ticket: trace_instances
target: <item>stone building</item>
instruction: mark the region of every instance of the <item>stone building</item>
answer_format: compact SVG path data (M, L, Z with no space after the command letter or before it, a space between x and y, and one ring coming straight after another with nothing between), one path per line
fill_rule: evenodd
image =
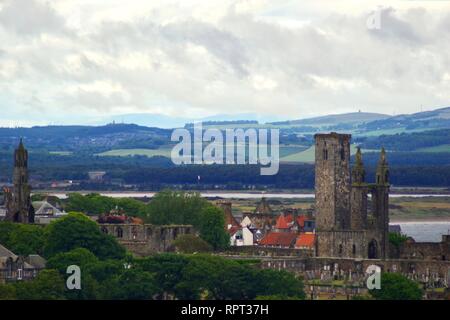
M45 268L46 262L43 258L38 255L30 255L27 257L19 256L15 254L0 244L0 284L9 282L25 280L30 280L35 278L39 272Z
M14 156L13 188L11 189L6 187L3 189L6 212L5 219L7 221L22 223L34 223L34 210L31 201L31 188L28 182L28 152L25 148L21 139L18 147L15 151Z
M103 223L98 225L103 233L111 235L115 237L119 243L137 256L147 256L159 252L165 252L170 250L173 241L180 235L187 234L195 234L194 226L186 225L167 225L135 224L117 224Z
M388 236L389 220L388 212L389 196L389 170L384 149L382 149L376 172L376 179L374 184L365 183L365 172L360 149L356 153L354 167L350 171L350 143L351 135L333 133L327 134L315 134L315 179L316 239L316 255L320 257L334 257L384 259L388 258L389 246ZM368 212L368 193L372 194L372 210Z

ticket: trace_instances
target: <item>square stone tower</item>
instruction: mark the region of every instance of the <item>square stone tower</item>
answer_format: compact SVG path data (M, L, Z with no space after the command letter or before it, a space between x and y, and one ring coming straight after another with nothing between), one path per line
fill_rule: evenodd
M328 134L315 134L315 188L316 244L316 255L322 257L385 259L388 255L389 191L389 171L384 148L381 153L377 171L375 184L366 184L365 179L365 172L361 152L359 148L355 156L355 164L350 172L350 143L351 135L332 132ZM372 212L368 213L368 193L372 193Z
M316 227L317 231L343 230L350 228L350 190L351 186L350 175L350 143L351 135L347 134L339 134L334 132L329 134L315 134L315 186L316 212L321 213L316 216Z

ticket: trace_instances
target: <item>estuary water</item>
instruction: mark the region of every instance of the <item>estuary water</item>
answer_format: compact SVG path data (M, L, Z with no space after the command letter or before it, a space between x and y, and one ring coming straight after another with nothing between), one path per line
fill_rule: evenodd
M402 233L412 237L417 241L424 242L440 242L442 238L442 235L450 233L450 220L445 221L416 221L392 222L393 225L401 225ZM200 192L203 197L213 198L236 199L260 199L263 197L268 198L291 199L314 199L314 193L273 193L251 192ZM146 197L150 198L154 196L156 192L98 192L102 195L117 198L122 198L126 197L135 198L142 198ZM449 197L450 195L442 194L390 194L390 198L407 197L419 198L424 197ZM63 192L52 192L48 194L64 199L67 198L67 193ZM79 192L82 194L86 194L90 192Z
M251 192L200 192L203 197L213 198L236 199L261 199L262 197L269 198L294 199L314 199L314 193L273 193ZM153 192L95 192L102 195L115 198L123 198L127 197L134 198L152 197L157 193ZM450 197L450 194L390 194L390 198L407 197L417 198L426 197ZM67 198L67 193L63 192L51 192L46 194L59 197L61 199ZM90 193L81 191L80 194L85 194Z
M412 237L418 242L440 242L442 239L442 235L450 234L450 221L409 221L407 222L399 222L391 223L391 225L400 225L402 233Z

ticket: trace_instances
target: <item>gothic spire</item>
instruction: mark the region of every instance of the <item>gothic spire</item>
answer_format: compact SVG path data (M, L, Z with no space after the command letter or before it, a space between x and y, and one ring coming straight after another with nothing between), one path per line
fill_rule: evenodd
M387 163L386 156L386 152L384 147L382 147L380 154L379 165L378 163L379 167L381 165L387 165L385 166L389 165Z
M358 147L355 156L355 163L352 169L352 182L355 184L359 184L364 183L365 179L365 171L362 159L362 155L360 147Z
M382 147L377 167L376 176L376 183L380 185L385 185L389 184L389 171L388 164L386 156L386 152L384 148L385 147Z
M18 147L15 151L15 167L27 167L28 153L23 143L23 139L21 137L20 140Z

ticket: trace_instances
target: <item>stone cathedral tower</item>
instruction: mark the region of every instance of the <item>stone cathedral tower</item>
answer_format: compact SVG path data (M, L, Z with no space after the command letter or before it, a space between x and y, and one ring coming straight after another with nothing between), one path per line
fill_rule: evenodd
M14 156L13 188L12 190L5 187L5 193L6 207L7 211L5 220L13 222L26 223L34 223L34 211L31 202L31 197L30 195L31 189L28 183L28 153L23 144L22 138L18 147L15 151Z
M388 257L388 234L389 172L385 150L381 151L380 159L377 169L375 184L369 184L365 182L365 171L360 149L357 150L355 157L355 164L350 171L350 143L351 135L334 133L327 134L315 134L315 189L316 201L315 205L316 215L316 255L322 257L364 258L377 259L384 259ZM372 211L368 212L368 193L372 194Z

